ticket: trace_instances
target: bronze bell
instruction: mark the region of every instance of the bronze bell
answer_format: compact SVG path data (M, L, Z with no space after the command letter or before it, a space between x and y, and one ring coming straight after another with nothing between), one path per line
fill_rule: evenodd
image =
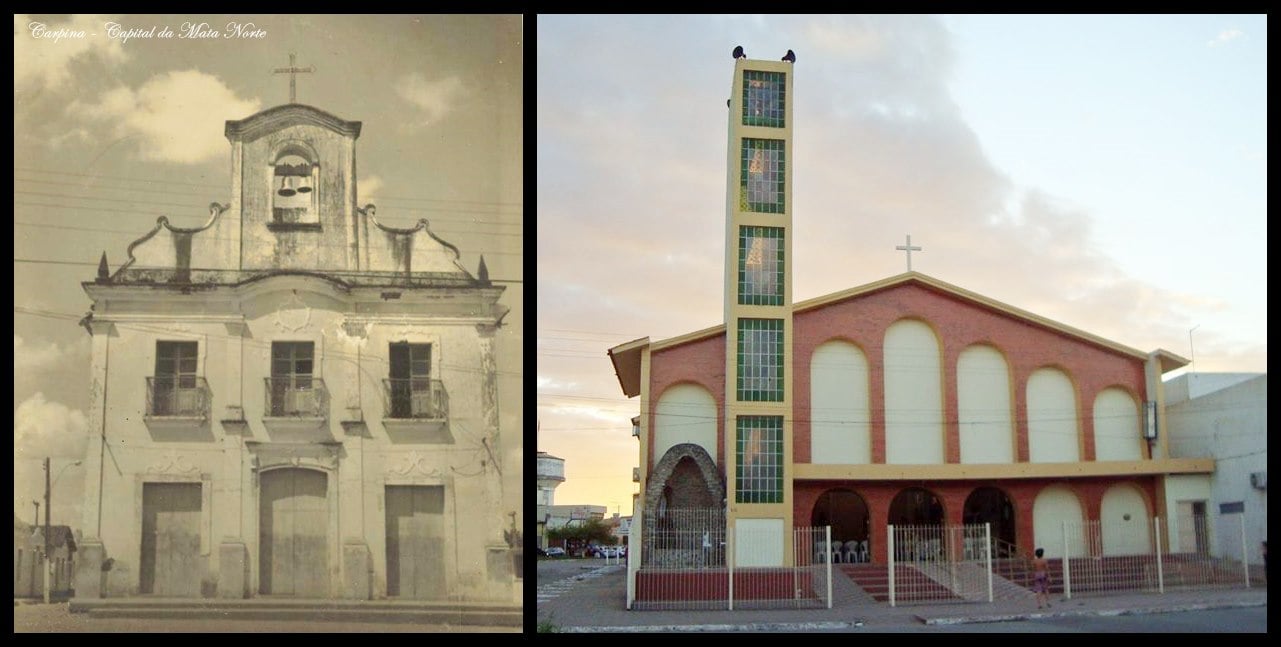
M278 195L285 197L290 197L294 196L296 192L293 187L295 184L295 178L291 177L281 176L281 187L278 191Z
M312 190L311 183L311 178L307 176L303 176L298 178L297 188L296 189L297 193L304 194L310 193Z

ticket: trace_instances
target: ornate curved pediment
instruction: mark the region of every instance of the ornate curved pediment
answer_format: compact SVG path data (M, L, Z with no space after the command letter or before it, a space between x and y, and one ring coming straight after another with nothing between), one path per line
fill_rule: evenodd
M251 455L253 470L260 472L274 469L289 468L307 468L330 472L337 471L339 446L330 444L300 444L247 442L246 447Z
M347 121L315 107L296 103L273 107L241 120L226 120L225 135L231 141L249 141L293 125L314 125L354 139L360 135L362 123L358 121Z

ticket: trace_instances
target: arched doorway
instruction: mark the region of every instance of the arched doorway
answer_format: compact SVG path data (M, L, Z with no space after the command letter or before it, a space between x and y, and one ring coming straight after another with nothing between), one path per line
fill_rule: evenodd
M923 488L912 487L903 490L892 500L889 510L888 523L894 525L894 545L895 559L918 561L936 559L941 553L943 545L941 529L944 519L944 509L940 498L935 494Z
M981 487L974 490L966 499L963 510L963 523L967 525L990 523L995 557L1003 557L1011 551L1015 550L1015 523L1014 506L1008 496L1000 488L990 487Z
M260 593L270 595L288 595L304 598L322 598L329 596L328 563L329 510L327 496L328 478L325 472L302 468L281 468L263 472L260 477L259 571Z
M811 525L817 527L830 525L832 543L840 542L843 554L858 555L860 560L871 554L870 529L870 519L867 505L861 496L849 489L832 489L822 493L815 502L811 517Z
M892 501L889 510L888 523L896 525L942 525L944 517L944 512L941 500L937 495L923 488L914 488L903 489Z

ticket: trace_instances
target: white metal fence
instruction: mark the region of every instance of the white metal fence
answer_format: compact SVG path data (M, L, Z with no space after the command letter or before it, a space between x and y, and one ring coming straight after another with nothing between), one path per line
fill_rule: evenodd
M889 559L889 601L892 607L904 602L940 602L993 601L992 543L989 523L951 526L933 525L890 525L887 530Z
M647 515L633 527L628 556L628 607L636 609L706 609L831 607L832 563L851 562L842 569L865 569L885 573L889 603L990 602L993 598L1030 595L1033 547L1018 547L993 538L989 524L952 526L920 525L889 526L886 533L888 561L885 572L835 551L829 527L793 529L790 563L786 559L782 535L775 530L726 528L722 510L680 510L656 520ZM1066 597L1134 591L1159 592L1182 588L1249 587L1263 580L1260 567L1249 568L1243 517L1220 519L1220 523L1240 523L1242 531L1227 534L1233 545L1210 547L1210 516L1183 517L1172 550L1168 525L1159 518L1105 524L1098 521L1062 522L1056 540L1043 547L1050 566L1049 591ZM874 572L862 586L878 586Z
M724 510L668 510L661 514L647 514L634 526L628 554L628 608L642 610L675 609L794 608L831 608L831 565L828 560L815 559L830 542L830 528L794 528L791 537L791 560L787 559L785 538L776 530L758 528L735 530L726 527Z
M1237 546L1224 546L1221 554L1239 554L1242 558L1212 556L1207 538L1209 519L1206 515L1183 520L1193 527L1184 530L1192 539L1177 542L1172 551L1167 526L1159 517L1151 519L1151 524L1141 521L1103 525L1100 521L1062 522L1062 545L1047 548L1047 553L1057 552L1064 559L1051 561L1052 589L1059 589L1052 583L1058 579L1065 597L1126 591L1163 592L1169 588L1246 587L1251 586L1244 534Z

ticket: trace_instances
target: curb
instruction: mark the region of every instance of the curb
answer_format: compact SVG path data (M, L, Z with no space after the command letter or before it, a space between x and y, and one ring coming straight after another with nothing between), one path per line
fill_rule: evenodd
M864 626L863 621L845 622L831 621L833 622L777 623L715 624L693 625L647 625L625 626L584 626L562 627L557 630L561 633L623 633L638 632L642 633L659 632L769 632L792 631L808 631L855 628Z
M1219 609L1260 607L1267 606L1267 600L1220 603L1198 603L1170 606L1123 609L1069 610L1054 612L1030 612L963 617L928 618L917 615L916 618L925 624L930 626L1032 620L1066 617L1099 616L1103 617L1171 613Z

